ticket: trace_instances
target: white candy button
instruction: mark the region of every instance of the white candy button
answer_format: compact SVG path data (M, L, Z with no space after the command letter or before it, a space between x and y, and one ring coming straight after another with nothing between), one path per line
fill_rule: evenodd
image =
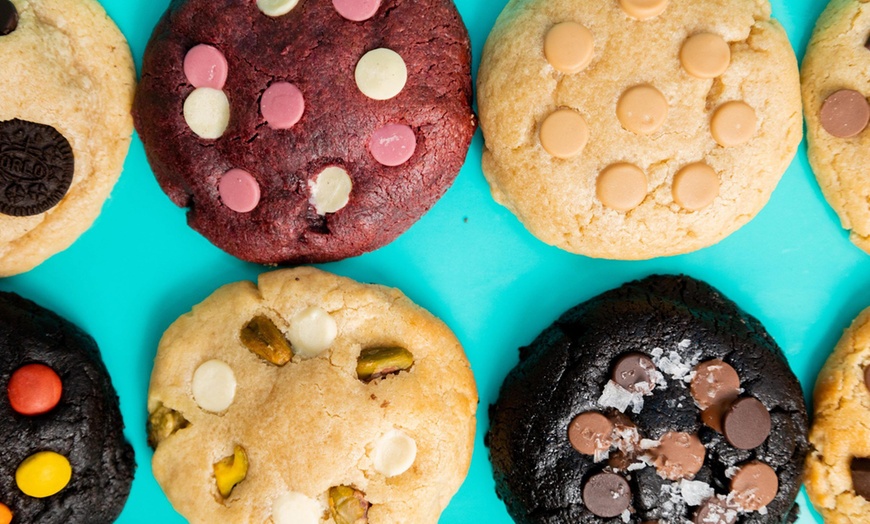
M192 388L194 399L202 410L217 413L225 411L233 402L237 384L233 371L228 364L219 360L210 360L200 365L193 375Z
M348 204L350 194L352 190L352 180L344 169L332 166L327 168L320 173L315 180L309 182L311 193L310 202L315 208L319 216L337 212Z
M257 0L257 7L265 14L271 17L277 17L282 16L290 12L298 4L298 0Z
M358 62L355 73L355 79L358 87L363 94L375 100L388 100L398 95L406 85L408 74L406 64L399 54L389 49L379 48L366 53Z
M387 477L395 477L407 471L414 463L417 452L416 441L400 430L392 430L375 442L371 457L375 470Z
M230 115L230 106L227 98L223 91L211 88L198 88L191 93L185 101L183 110L185 121L193 132L203 139L216 139L221 137L228 126Z
M337 335L337 324L328 312L319 307L311 306L294 316L290 323L289 338L294 350L303 357L308 358L316 357L331 346Z
M272 519L275 524L320 524L320 518L325 509L316 501L302 494L294 492L290 492L282 495L273 501L272 512Z

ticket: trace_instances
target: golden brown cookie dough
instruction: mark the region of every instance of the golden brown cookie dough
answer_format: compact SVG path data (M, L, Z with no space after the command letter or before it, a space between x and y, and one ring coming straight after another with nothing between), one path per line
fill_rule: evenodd
M159 345L148 398L151 443L157 445L152 464L154 475L176 510L193 523L237 522L334 524L329 504L338 511L367 513L369 524L407 522L435 524L468 472L474 439L477 392L467 359L457 339L444 324L393 289L362 284L308 267L262 274L257 285L245 281L223 287L178 320L166 332Z
M133 61L126 40L98 2L91 0L11 0L18 13L17 28L0 38L0 122L19 120L50 126L66 139L74 157L74 169L71 184L60 202L44 212L22 216L0 213L0 277L28 271L52 255L67 248L92 224L118 178L131 140L132 122L130 112L135 84ZM26 167L5 173L17 181L24 180L12 190L27 192L39 190L31 182L32 169ZM26 153L32 157L34 149Z
M478 83L480 119L485 139L482 167L496 201L508 207L537 238L568 251L600 258L643 259L685 253L714 244L747 223L764 206L793 157L802 136L799 79L794 53L783 29L772 17L767 1L734 0L723 10L721 2L710 0L621 0L601 3L576 0L511 0L497 21L484 49ZM557 150L547 143L544 128L553 112L568 108L582 118L588 131L584 146ZM591 60L571 59L580 69L566 67L567 59L556 60L552 35L566 24L585 27L592 35ZM637 166L647 183L642 196L635 196L641 176L625 177L625 186L599 176L616 163ZM716 174L676 180L684 167L704 163ZM616 200L612 195L632 197Z

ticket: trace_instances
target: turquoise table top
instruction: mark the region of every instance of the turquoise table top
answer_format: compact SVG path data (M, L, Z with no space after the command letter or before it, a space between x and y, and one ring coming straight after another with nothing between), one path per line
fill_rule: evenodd
M493 202L480 168L482 137L478 132L458 180L442 200L409 231L384 249L322 268L363 281L398 287L416 302L440 317L453 329L467 350L480 392L477 443L468 479L443 515L441 523L512 523L502 503L496 496L483 436L488 426L487 408L495 399L502 381L518 359L517 347L526 344L569 307L627 281L654 273L685 273L713 284L763 323L785 351L809 398L817 373L845 327L870 301L870 257L850 244L835 215L824 200L808 164L804 143L766 208L750 224L717 245L689 255L642 262L613 262L576 256L545 245L530 235L511 213ZM175 207L158 187L146 161L141 142L135 137L122 177L96 224L74 246L25 275L0 280L0 289L19 293L69 318L96 338L120 396L129 439L134 445L139 466L129 501L119 523L184 523L167 501L150 472L150 452L145 439L146 397L152 362L160 336L170 323L221 285L254 277L269 268L245 263L226 255L186 226L184 211ZM170 0L101 0L129 40L139 66L149 34ZM787 29L798 56L802 57L816 20L827 0L773 0L774 14ZM455 0L471 33L476 70L485 39L506 0ZM801 495L801 524L822 522Z

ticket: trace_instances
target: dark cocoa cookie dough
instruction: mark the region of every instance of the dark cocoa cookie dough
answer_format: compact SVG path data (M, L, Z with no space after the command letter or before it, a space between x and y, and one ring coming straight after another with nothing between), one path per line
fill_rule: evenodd
M506 378L498 400L490 409L491 427L486 439L491 454L497 491L518 523L668 522L775 523L795 521L798 510L793 502L801 485L803 460L807 452L807 416L801 389L778 346L759 323L710 286L688 277L654 276L605 293L570 310L520 352L520 363ZM610 498L583 501L605 477L616 489L618 482L601 474L614 474L628 481L629 495L613 489ZM598 412L611 421L610 427L595 415L578 415ZM749 420L750 431L734 422L741 419ZM756 443L760 435L764 443L751 449L738 449ZM713 430L705 421L722 429L726 434ZM633 352L647 357L626 359ZM758 400L767 411L756 411Z
M239 258L260 263L322 262L358 255L389 243L419 219L446 191L462 166L476 123L471 108L470 52L468 34L451 0L384 0L371 18L359 23L342 17L331 0L302 0L286 14L268 17L252 0L174 0L154 31L144 57L143 76L134 105L135 122L158 182L176 205L189 208L188 224L221 248ZM385 100L369 98L357 84L358 65L363 56L376 49L389 49L401 56L407 71L407 82L397 95ZM348 200L332 199L331 206L317 205L313 188L322 172L331 166L346 171L352 184ZM197 58L218 57L217 82L201 82L207 75L185 74L184 62L190 49L203 44L215 48ZM384 147L403 136L409 143L403 154L385 160L389 164L399 162L412 150L411 157L396 167L379 162L370 145L376 136ZM261 106L271 99L263 94L274 84L284 84L281 129L271 117L267 122ZM405 134L375 134L390 125L404 126ZM190 126L184 114L205 119ZM211 111L186 102L193 96ZM215 116L229 106L228 121ZM234 183L221 184L227 172ZM339 179L333 187L346 192Z
M135 468L133 449L124 438L118 399L94 340L71 323L29 301L10 293L0 293L0 440L0 520L11 511L13 524L39 523L50 524L108 523L114 521L120 513L128 497ZM52 471L50 484L34 482L37 470ZM43 414L22 415L22 406L39 407ZM41 368L42 372L23 379L21 370ZM28 496L34 491L54 491L59 487L63 489L51 495ZM42 454L31 466L29 473L24 463L38 454ZM67 484L62 479L64 467L72 472ZM51 398L50 392L59 393L60 397ZM51 452L47 460L43 452Z

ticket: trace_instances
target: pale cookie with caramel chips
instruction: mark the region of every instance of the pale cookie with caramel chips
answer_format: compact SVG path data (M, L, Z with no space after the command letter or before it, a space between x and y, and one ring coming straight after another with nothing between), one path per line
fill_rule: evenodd
M150 443L156 448L152 463L154 475L176 510L193 523L238 522L341 524L414 522L434 524L467 475L473 447L477 393L469 363L457 339L443 323L393 289L359 283L308 267L262 274L257 285L245 281L225 286L178 320L165 333L159 345L148 398Z

